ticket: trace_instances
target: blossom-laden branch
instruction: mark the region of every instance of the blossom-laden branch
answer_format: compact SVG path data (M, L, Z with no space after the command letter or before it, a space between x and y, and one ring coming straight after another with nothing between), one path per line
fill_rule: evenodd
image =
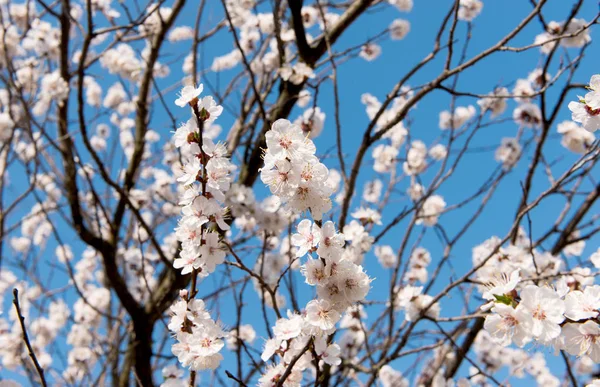
M170 309L172 317L168 327L176 335L177 343L173 345L172 349L182 365L191 369L190 386L195 385L196 370L215 369L223 358L219 352L224 346L223 339L227 335L220 326L211 319L203 301L197 298L197 277L205 277L214 272L217 266L224 262L225 253L220 234L230 229L225 220L226 211L222 204L225 200L225 193L229 188L231 179L229 175L235 168L226 156L226 146L220 143L215 144L208 135L210 127L223 111L222 107L216 104L212 96L198 97L204 88L200 86L185 86L175 102L180 107L189 106L193 115L186 123L178 128L174 138L175 146L180 148L184 159L182 175L177 179L183 188L179 204L182 205L182 216L176 231L177 238L181 243L181 250L173 265L177 269L181 269L182 275L191 273L192 278L189 291L183 289L180 293L180 299Z

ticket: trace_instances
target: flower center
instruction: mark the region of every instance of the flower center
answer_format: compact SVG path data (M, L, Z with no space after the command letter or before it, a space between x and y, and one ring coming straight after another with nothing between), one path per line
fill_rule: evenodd
M358 284L356 280L353 278L349 278L345 280L345 285L347 289L352 289L356 288Z
M545 311L541 308L541 305L538 305L536 309L533 312L533 317L536 319L540 320L544 320L546 319L546 315Z
M306 187L298 187L297 191L298 197L299 195L302 199L306 199L308 195L309 189Z
M339 294L339 289L336 284L334 284L329 287L329 292L330 296L333 296Z
M521 114L521 118L524 122L529 123L534 123L534 124L539 122L538 118L530 114L526 111L523 111Z
M307 181L311 181L313 177L312 173L310 168L304 169L301 175L302 178Z
M318 314L319 318L326 320L330 319L329 318L328 311L324 310L320 310Z
M307 120L309 121L303 121L301 125L303 132L307 133L311 131L313 126L313 124L312 120Z
M584 336L584 340L589 343L592 344L596 344L598 340L599 336L600 335L587 334L585 335Z
M287 150L288 149L291 147L292 143L292 142L289 138L285 137L282 137L279 142L279 144L282 148Z
M279 178L281 182L285 182L289 180L288 172L279 172Z
M586 104L585 107L586 112L590 115L595 116L600 115L600 108L596 109L592 109L591 107Z
M518 321L512 316L508 316L504 317L504 322L506 326L510 328L518 325Z
M314 274L315 279L318 281L322 280L325 277L324 272L323 270L319 269L315 269Z

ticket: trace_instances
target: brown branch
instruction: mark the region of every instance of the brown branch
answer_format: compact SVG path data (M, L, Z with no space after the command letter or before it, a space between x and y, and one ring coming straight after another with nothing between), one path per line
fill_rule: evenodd
M289 0L289 5L292 17L292 26L295 33L299 57L305 62L309 62L311 57L313 53L313 49L312 49L307 41L306 36L301 9L303 5L303 0Z
M19 303L18 298L18 291L15 287L13 290L13 301L20 324L22 332L22 338L28 350L30 358L33 362L37 373L40 379L41 386L47 387L47 383L44 376L44 370L40 365L38 361L28 336L25 324L25 318L22 314Z
M576 230L578 225L591 208L595 202L600 196L600 184L598 184L592 192L591 191L573 216L561 233L551 250L552 255L558 255L564 247L573 242L569 239L573 233Z

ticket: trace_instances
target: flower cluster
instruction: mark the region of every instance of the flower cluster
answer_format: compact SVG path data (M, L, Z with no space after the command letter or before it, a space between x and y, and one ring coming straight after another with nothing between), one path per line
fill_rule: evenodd
M284 119L279 119L273 123L272 127L265 135L267 147L264 157L264 166L261 170L261 179L270 189L272 194L276 195L290 210L300 213L308 210L314 219L320 220L323 214L331 209L332 205L330 197L334 190L334 186L329 178L329 171L315 156L316 148L314 144L304 133L300 126L291 123Z
M489 110L491 113L491 117L494 118L502 114L506 110L507 106L506 97L509 96L509 91L504 87L498 87L492 92L488 94L490 96L481 99L476 102L484 112Z
M518 294L509 287L505 287L506 293L494 292L495 301L491 310L492 314L486 318L484 327L496 341L504 345L508 345L512 342L521 347L534 340L540 344L552 346L578 356L587 355L595 362L600 362L600 327L595 320L599 313L600 303L600 286L595 285L587 286L580 290L572 290L565 284L557 289L546 286L541 286L530 284L524 286Z
M557 44L566 48L579 48L592 41L587 27L587 23L584 19L572 18L565 26L565 22L550 21L547 25L546 31L536 36L534 42L535 44L540 45L540 49L542 53L547 54L554 50Z
M290 240L297 258L308 257L301 269L307 283L316 287L317 298L308 302L302 315L288 311L287 318L279 318L273 328L274 337L267 341L261 358L266 361L278 354L279 360L275 366L269 366L259 381L259 386L275 386L287 369L289 373L285 386L299 386L302 379L302 373L315 361L335 366L340 364L341 347L327 339L334 332L345 311L364 300L370 288L371 280L357 262L361 261L364 253L370 249L372 240L363 226L379 222L379 214L366 208L360 208L353 215L356 219L345 226L343 235L337 231L332 221L321 222L322 215L331 208L330 195L335 191L327 169L315 155L316 149L313 142L307 138L300 127L285 120L277 120L266 134L265 166L261 171L261 179L288 208L295 212L309 211L315 222L308 219L301 220ZM346 246L346 241L351 241L351 245Z
M557 132L563 135L562 136L561 145L575 153L584 154L591 148L595 140L595 135L591 132L585 129L574 122L570 121L564 121L557 125Z
M592 133L599 129L600 129L600 75L598 74L591 77L589 85L589 92L582 97L580 95L578 103L574 101L567 104L572 113L572 120L582 124L584 129Z
M173 263L174 268L181 269L182 274L192 273L193 277L205 277L216 270L217 265L223 263L226 254L222 236L230 227L226 221L227 211L223 204L225 200L225 192L229 190L231 182L231 173L236 169L226 155L226 147L221 143L214 143L210 136L212 123L221 113L223 108L217 104L211 96L199 97L203 87L185 86L175 102L179 107L190 106L193 114L192 118L177 129L174 138L175 145L181 149L183 160L182 173L177 180L183 186L179 205L182 205L182 216L175 231L177 239L182 244L179 256ZM195 278L190 292L182 290L181 297L171 308L172 316L169 328L175 335L178 342L174 344L172 350L182 364L194 370L215 369L223 358L219 352L224 345L223 339L227 334L211 319L209 313L205 310L203 301L195 298Z
M184 188L180 201L182 208L182 216L176 229L176 235L182 246L179 258L175 260L174 267L182 270L182 274L190 273L195 269L200 276L206 276L214 271L217 265L223 262L225 255L218 230L222 232L229 230L229 225L225 222L226 210L222 204L225 198L224 192L229 189L231 181L230 173L236 169L226 156L226 147L221 143L215 144L211 138L203 135L205 125L209 126L221 113L223 107L217 106L212 97L198 98L203 86L196 88L187 85L182 91L180 97L176 102L179 106L192 105L195 117L179 127L174 137L175 145L181 148L185 158L181 174L177 180ZM216 231L209 231L208 223L215 224Z
M279 318L273 328L275 336L267 341L261 357L263 361L267 361L276 355L281 359L276 365L269 365L259 380L258 385L262 387L273 387L277 385L280 379L290 366L291 370L285 382L284 386L300 386L303 378L303 371L310 367L312 362L316 360L323 364L335 366L341 364L340 353L340 347L336 344L328 344L327 337L319 327L311 324L303 316L289 312L286 318ZM331 321L338 321L341 315L324 302L323 304L307 305L307 313L320 313Z
M377 132L385 130L381 138L390 142L382 143L374 147L372 154L374 161L373 169L377 172L389 174L391 187L396 179L397 169L397 164L401 159L400 153L408 132L402 121L392 125L398 114L404 107L413 94L413 90L406 86L401 89L398 97L394 98L389 109L382 110L382 104L377 98L370 94L363 94L361 100L366 106L366 112L371 120L378 116L375 128ZM411 177L411 184L407 191L411 200L418 202L417 219L416 223L434 227L445 208L446 204L442 196L438 195L431 195L420 202L425 193L425 188L417 182L418 176L424 174L432 162L446 160L449 154L448 148L442 143L435 144L428 149L423 141L414 139L408 146L402 167L404 174ZM455 108L454 114L447 111L440 113L440 125L441 129L458 128L475 116L475 110L473 106ZM383 191L383 183L379 179L366 183L364 188L363 199L370 203L377 203Z
M168 328L176 335L177 343L173 345L172 350L173 353L184 367L189 367L194 370L216 369L224 357L218 352L224 347L223 338L227 336L221 327L210 318L210 314L206 311L205 306L203 301L199 299L190 299L188 302L187 292L183 291L182 298L170 307L172 315Z
M589 268L573 268L571 276L558 276L562 262L559 258L531 249L522 229L516 242L506 247L500 247L498 238L492 238L473 250L473 260L475 265L483 265L477 272L478 281L484 284L480 289L483 298L489 302L482 309L491 309L491 313L486 318L484 327L495 341L504 346L514 343L521 347L532 341L579 356L586 355L596 362L600 361L600 327L596 321L600 307L600 286L593 285L594 279ZM560 278L553 283L545 283L535 278L554 278ZM577 246L577 251L570 249L579 256L583 250L582 246Z
M417 247L412 253L409 260L409 264L408 271L405 273L404 280L410 283L418 282L425 283L427 279L428 275L427 267L431 261L431 256L428 250L422 247Z
M328 221L321 227L315 224L311 224L310 220L304 219L298 226L298 233L292 236L292 243L299 247L297 256L301 257L308 253L316 253L319 257L314 260L310 254L303 268L303 272L307 283L317 287L317 296L339 311L343 311L349 306L364 299L370 288L370 279L363 270L362 266L357 265L350 260L344 258L345 235L336 232L333 222Z
M534 378L538 386L558 387L562 385L560 379L553 375L546 363L544 355L540 352L531 355L529 351L517 348L506 347L499 345L489 333L484 330L479 333L476 338L473 349L481 363L486 365L487 372L494 373L498 372L501 368L506 367L510 375L518 378L522 378L527 374ZM487 378L482 374L475 367L471 367L469 371L471 384L474 385L485 384Z
M400 288L395 288L394 307L398 310L403 310L405 313L405 321L415 321L423 314L427 317L435 319L440 315L441 307L438 302L433 302L435 298L430 295L422 293L424 287L420 286L418 287L410 285L407 285Z
M444 130L449 129L456 129L460 127L475 116L476 112L475 107L471 105L465 107L461 106L456 108L452 113L446 110L441 112L439 118L439 125L440 129Z

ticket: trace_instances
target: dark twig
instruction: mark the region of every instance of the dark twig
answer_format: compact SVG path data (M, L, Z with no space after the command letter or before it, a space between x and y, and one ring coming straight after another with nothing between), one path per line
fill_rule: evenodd
M47 383L44 376L44 371L38 361L28 336L25 324L25 318L22 314L18 299L18 291L15 287L13 290L13 303L15 307L17 315L18 316L22 331L22 337L28 350L29 355L33 362L36 370L40 379L41 386L47 387Z

